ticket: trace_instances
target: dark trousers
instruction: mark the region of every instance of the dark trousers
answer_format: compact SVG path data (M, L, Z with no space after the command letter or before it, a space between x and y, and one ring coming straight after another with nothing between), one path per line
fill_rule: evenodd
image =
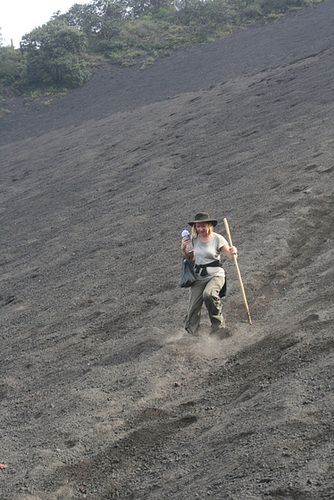
M197 332L200 325L201 313L203 302L204 302L207 308L213 330L225 327L225 321L222 312L222 305L219 293L224 284L225 279L222 275L217 277L214 277L207 281L197 280L190 288L190 294L189 298L188 311L185 322L185 327L188 332L193 335L197 335Z

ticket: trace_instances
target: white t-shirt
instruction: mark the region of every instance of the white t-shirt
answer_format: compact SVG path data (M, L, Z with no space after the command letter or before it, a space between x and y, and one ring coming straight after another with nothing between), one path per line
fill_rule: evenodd
M202 242L199 237L192 237L192 243L194 248L194 252L195 264L200 265L205 265L210 263L214 261L220 260L221 253L220 248L228 243L226 239L221 235L217 233L213 232L210 239L206 242ZM207 280L215 276L225 276L224 268L220 267L206 267L208 275L201 277L200 273L196 273L196 279L203 280Z

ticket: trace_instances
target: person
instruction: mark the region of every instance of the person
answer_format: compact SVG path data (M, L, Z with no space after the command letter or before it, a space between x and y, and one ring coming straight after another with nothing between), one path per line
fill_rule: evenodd
M205 212L201 212L196 215L194 220L187 223L192 227L191 238L183 238L181 245L181 250L184 257L188 259L194 260L194 267L196 280L190 288L190 292L187 315L185 322L185 329L192 335L197 336L200 323L202 306L204 301L208 312L211 323L211 334L225 333L225 322L222 311L222 306L220 293L225 283L225 272L220 261L221 253L233 261L233 256L237 256L237 248L233 246L231 247L223 236L213 231L214 228L217 224L217 220L210 218L209 214ZM192 243L192 251L191 246L187 248L188 243Z

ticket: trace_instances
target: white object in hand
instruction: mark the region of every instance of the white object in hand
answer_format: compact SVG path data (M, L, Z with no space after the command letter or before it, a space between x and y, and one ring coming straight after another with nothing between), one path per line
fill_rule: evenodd
M181 235L182 235L182 239L185 238L190 238L190 234L188 230L185 228L183 228ZM192 242L189 242L186 247L187 252L189 253L193 251L193 247L191 243Z

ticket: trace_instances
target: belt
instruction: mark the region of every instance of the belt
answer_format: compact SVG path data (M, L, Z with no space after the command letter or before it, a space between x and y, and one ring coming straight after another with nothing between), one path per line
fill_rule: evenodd
M222 267L221 262L218 260L217 260L204 265L195 264L195 272L196 274L200 274L200 276L204 277L208 275L207 268L208 267Z

